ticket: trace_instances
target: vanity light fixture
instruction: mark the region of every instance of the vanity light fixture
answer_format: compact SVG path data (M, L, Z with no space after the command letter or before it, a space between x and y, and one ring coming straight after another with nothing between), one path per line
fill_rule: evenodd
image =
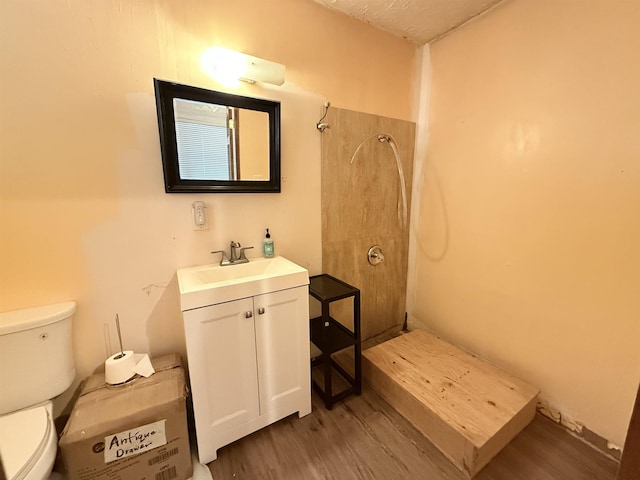
M268 83L280 86L285 82L285 66L280 64L245 54L221 47L215 46L206 50L201 57L201 66L208 75L224 84L236 83L239 80L249 83L261 82Z

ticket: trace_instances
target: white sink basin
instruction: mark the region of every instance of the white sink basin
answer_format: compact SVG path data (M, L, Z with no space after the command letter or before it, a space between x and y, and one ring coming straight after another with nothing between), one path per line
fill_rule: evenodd
M184 311L224 302L309 284L308 271L302 267L281 256L270 258L262 258L252 259L247 263L225 266L217 264L198 266L179 269L177 273L181 299L181 309Z

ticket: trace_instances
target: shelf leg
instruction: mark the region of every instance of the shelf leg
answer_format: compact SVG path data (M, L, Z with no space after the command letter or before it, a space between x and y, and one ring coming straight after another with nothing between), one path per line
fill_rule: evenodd
M355 366L354 364L355 376L355 393L360 396L361 392L362 381L361 368L361 323L360 314L361 316L360 307L360 291L354 297L354 333L356 338L356 342L354 348L354 357Z
M330 308L329 303L322 302L322 309L323 333L323 343L327 351L323 351L324 375L324 387L325 405L327 410L331 410L333 401L331 375L331 354L329 346L328 329L330 314Z

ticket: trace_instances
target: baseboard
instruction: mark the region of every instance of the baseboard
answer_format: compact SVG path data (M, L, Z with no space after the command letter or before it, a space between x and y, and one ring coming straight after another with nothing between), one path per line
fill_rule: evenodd
M539 397L537 407L538 412L552 421L562 426L575 437L579 439L601 453L615 461L620 462L622 448L594 432L577 420L563 413L552 405L545 399Z

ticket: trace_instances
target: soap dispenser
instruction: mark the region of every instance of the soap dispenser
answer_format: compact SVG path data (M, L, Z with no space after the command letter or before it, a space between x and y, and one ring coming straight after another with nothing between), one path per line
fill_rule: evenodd
M274 243L269 232L269 230L267 227L266 232L266 236L263 242L263 253L264 257L269 258L270 258L274 256Z

